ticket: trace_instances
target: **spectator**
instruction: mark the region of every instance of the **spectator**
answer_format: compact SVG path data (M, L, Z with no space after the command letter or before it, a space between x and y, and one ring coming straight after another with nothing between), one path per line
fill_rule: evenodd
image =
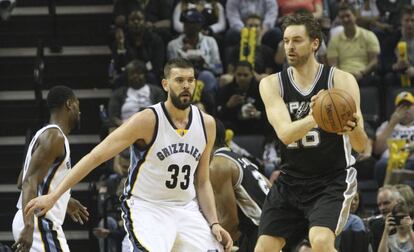
M390 181L387 182L399 183L399 177L408 175L413 173L414 167L414 156L413 151L414 141L413 143L414 135L414 96L409 92L404 91L396 96L395 103L396 108L389 120L385 122L377 129L376 136L376 140L374 144L374 153L382 156L375 166L375 176L379 185L382 185L386 176L386 172L389 155L389 151L387 144L388 139L406 139L408 144L407 149L411 152L405 164L404 170L400 170L392 175L388 174Z
M245 24L246 28L256 28L256 45L254 55L254 73L257 80L260 81L264 77L273 72L273 68L274 66L272 57L273 53L273 49L269 47L260 43L260 38L262 33L261 26L262 21L260 16L253 14L246 19ZM236 45L227 49L228 55L226 59L227 65L227 74L223 75L220 79L220 85L225 85L232 81L235 64L240 60L240 45Z
M278 41L282 40L282 34L279 28L274 28L278 15L278 8L276 0L227 0L226 5L226 14L229 24L229 29L226 34L226 47L237 45L240 38L240 32L243 27L245 27L245 22L250 15L254 14L260 17L264 20L261 24L261 34L263 37L262 43L267 45L276 49ZM258 39L261 40L262 36Z
M383 48L382 59L383 63L383 67L386 74L385 79L385 83L388 85L401 85L400 76L403 73L408 75L412 83L414 83L414 14L414 6L405 6L401 11L401 16L400 20L401 24L401 28L396 30L393 34L387 36L382 44ZM397 43L404 40L407 44L407 56L408 60L400 57L398 52Z
M323 9L322 0L277 0L277 2L279 9L279 19L283 18L285 16L293 13L299 10L306 10L311 13L314 17L318 19L322 17L323 11Z
M396 184L394 187L396 188L404 200L408 208L410 217L411 216L414 216L414 192L411 186L406 184Z
M347 231L347 230L355 232L365 231L365 227L363 222L360 216L357 215L357 212L361 205L360 204L360 192L358 191L355 195L351 203L350 214L343 230L343 231Z
M173 16L173 27L176 32L180 33L184 33L184 23L180 19L182 12L188 10L192 9L196 9L203 14L206 21L203 27L203 34L212 36L214 34L225 32L226 26L225 11L223 5L219 1L215 0L180 0L174 9Z
M149 106L162 101L165 100L165 94L163 90L157 86L147 83L145 76L147 71L144 62L135 59L126 66L126 78L127 76L126 84L114 91L111 96L109 102L108 110L110 122L111 122L113 127L118 127L131 116L137 112Z
M379 211L381 215L380 216L376 216L371 219L368 224L370 228L371 234L371 243L373 251L378 251L378 249L384 229L385 224L385 220L387 216L392 210L395 205L403 200L401 196L397 190L392 186L387 185L379 188L377 196L377 203Z
M162 76L162 69L165 59L165 48L162 39L156 34L148 29L145 24L145 18L143 12L138 10L132 12L128 17L128 25L126 35L122 29L118 28L115 33L115 41L112 47L112 55L114 63L114 67L117 73L122 73L125 65L130 61L134 59L138 59L144 62L148 73L148 81L153 84L159 85L160 81L160 76Z
M339 9L339 17L344 28L344 31L332 37L328 45L327 54L329 65L337 66L340 69L352 73L355 77L359 85L365 85L374 84L379 80L372 75L377 67L378 61L377 57L380 52L380 48L378 40L373 32L357 26L356 21L355 11L349 4L342 4Z
M405 203L402 202L395 205L391 213L389 213L386 217L385 225L380 244L377 252L389 252L387 251L396 252L409 252L414 250L414 234L412 229L413 221L409 214L409 210Z
M222 72L222 65L217 43L213 37L203 35L201 32L205 19L201 13L195 9L189 10L182 12L181 19L184 24L184 33L169 43L167 49L167 55L169 59L181 57L192 61L198 71L198 79L204 82L203 92L207 92L216 91L218 86L216 75L221 74Z
M223 121L227 128L231 128L237 135L244 134L257 134L257 132L264 134L270 131L270 127L268 127L266 114L262 100L260 96L258 87L259 83L254 76L254 73L251 65L246 61L237 62L234 72L234 80L229 84L219 88L217 102L218 100L218 117Z

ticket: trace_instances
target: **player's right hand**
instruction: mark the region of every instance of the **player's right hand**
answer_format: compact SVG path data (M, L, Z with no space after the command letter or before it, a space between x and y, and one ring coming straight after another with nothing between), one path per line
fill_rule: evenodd
M24 210L24 213L26 217L31 215L34 214L39 217L45 215L53 206L55 202L55 201L52 196L52 195L49 194L47 195L40 196L29 201Z
M20 236L18 240L12 245L12 249L17 252L28 252L30 249L32 245L33 239L33 227L29 227L25 226L20 234Z

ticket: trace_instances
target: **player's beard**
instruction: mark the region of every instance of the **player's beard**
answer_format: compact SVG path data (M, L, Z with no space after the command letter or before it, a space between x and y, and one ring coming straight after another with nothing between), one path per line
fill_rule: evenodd
M297 55L295 59L293 61L288 58L287 59L290 66L297 67L302 66L309 60L309 56L310 58L312 52L301 56Z
M170 93L170 97L173 104L177 109L184 110L188 108L191 104L193 98L193 94L187 91L182 92L180 95L177 95L175 92L171 91ZM183 101L181 100L185 98L180 98L181 95L186 92L187 94L188 92L189 98L186 98L186 101Z

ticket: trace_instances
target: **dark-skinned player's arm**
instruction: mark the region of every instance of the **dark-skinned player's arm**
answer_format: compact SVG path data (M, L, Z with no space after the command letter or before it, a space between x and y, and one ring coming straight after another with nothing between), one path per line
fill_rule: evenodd
M138 140L142 140L146 143L149 143L154 133L154 128L156 120L154 112L150 109L146 109L132 116L128 121L124 123L109 135L89 153L80 160L72 169L55 191L51 192L47 195L42 196L34 199L29 202L25 209L24 214L29 215L33 213L36 208L40 215L45 214L62 194L81 180L94 169L104 162L108 160Z
M364 123L363 118L360 107L360 93L358 84L355 78L352 74L342 71L338 69L335 69L334 78L334 87L340 89L347 91L353 98L356 104L357 111L354 115L354 121L348 121L347 126L344 127L344 131L348 136L353 149L359 153L363 152L367 144L368 138L364 130Z
M195 175L195 189L197 194L197 198L200 206L201 211L209 224L212 232L218 241L222 243L224 247L226 252L230 252L233 244L230 234L226 230L222 228L218 221L216 210L214 195L212 187L209 176L209 165L211 154L212 149L215 141L216 132L215 119L209 115L203 113L204 120L207 137L207 143L199 162Z
M230 234L233 240L238 240L240 236L238 214L236 198L233 185L233 172L237 171L238 169L234 162L231 161L224 157L216 156L212 160L210 166L210 178L214 193L217 210L218 218L223 228L227 230Z
M302 119L292 122L289 113L285 104L280 94L279 82L278 78L274 75L270 75L262 79L259 86L260 94L265 106L267 116L270 123L273 127L279 139L286 145L301 139L313 128L316 127L316 123L311 114L308 115Z
M51 128L42 133L35 144L35 149L32 155L25 177L22 181L22 209L24 209L30 200L38 196L38 187L45 177L49 169L56 160L63 157L64 153L64 136L57 128ZM18 251L29 251L31 247L33 239L34 221L33 213L29 215L23 215L24 227L18 240L11 246Z

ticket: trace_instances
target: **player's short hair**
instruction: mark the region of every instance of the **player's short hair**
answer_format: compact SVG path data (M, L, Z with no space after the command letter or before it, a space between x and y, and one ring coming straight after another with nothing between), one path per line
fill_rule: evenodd
M226 146L225 136L225 132L226 130L224 125L219 119L215 119L216 121L216 137L214 145L217 147L222 147Z
M47 97L47 106L50 111L60 108L65 104L67 100L72 99L76 97L73 91L73 90L66 86L60 85L54 87L50 89L48 94Z
M194 65L188 60L183 58L175 58L168 60L168 61L164 67L164 77L167 78L169 77L170 73L172 68L190 68L194 69Z
M283 20L282 26L283 32L285 31L287 27L294 25L304 25L308 36L312 39L310 40L318 39L319 41L319 45L316 51L318 50L321 45L322 41L322 32L320 23L315 19L311 13L299 12L301 13L296 13L284 17Z

